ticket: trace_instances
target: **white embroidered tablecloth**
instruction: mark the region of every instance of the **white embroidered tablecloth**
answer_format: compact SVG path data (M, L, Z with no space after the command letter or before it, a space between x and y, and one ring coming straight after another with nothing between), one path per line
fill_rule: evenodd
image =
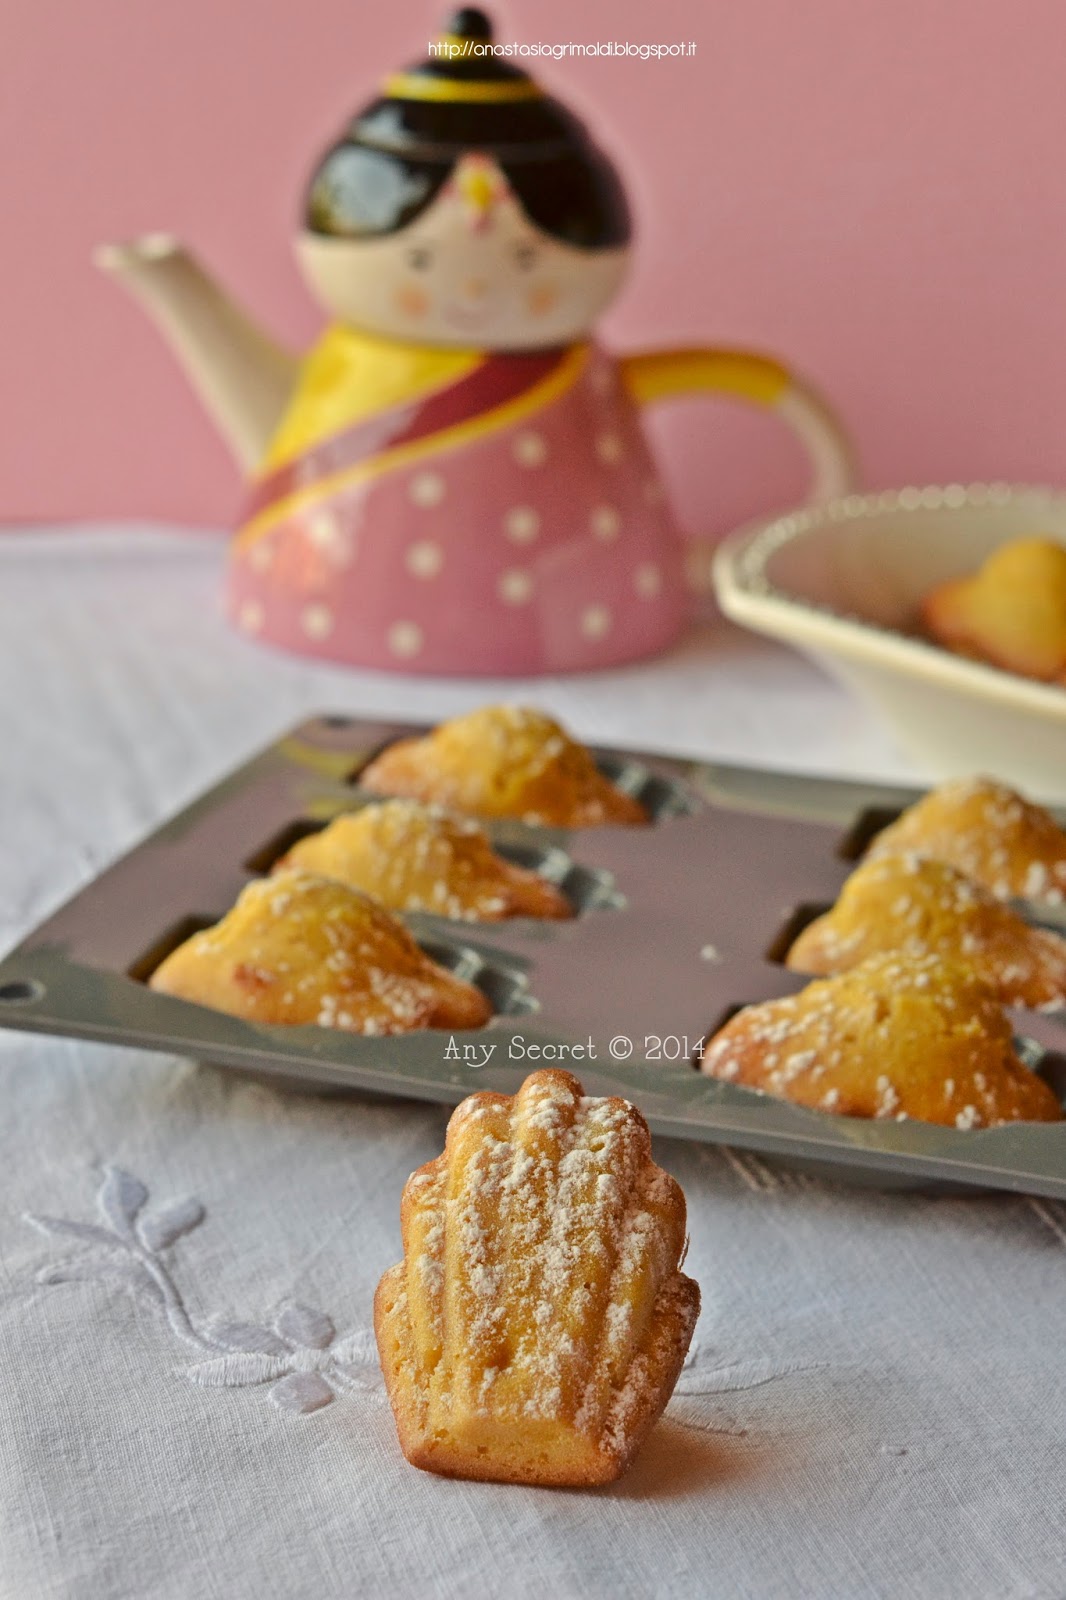
M0 1032L3 1119L0 1123L0 1600L331 1600L335 1597L787 1597L1050 1597L1066 1595L1066 1411L1060 1349L1066 1318L1066 1208L1047 1201L871 1195L770 1169L753 1156L659 1140L656 1155L686 1189L692 1242L687 1266L704 1290L696 1350L667 1413L626 1480L587 1494L440 1481L409 1468L399 1454L369 1332L373 1286L399 1252L398 1201L407 1173L441 1150L446 1109L380 1099L282 1093L234 1073L120 1049ZM337 671L270 654L229 634L219 615L221 545L194 535L97 529L0 537L0 947L4 948L176 807L303 715L327 709L433 718L491 699L495 685L428 683ZM722 626L702 630L662 663L527 689L586 737L757 763L898 779L911 775L867 715L801 659Z

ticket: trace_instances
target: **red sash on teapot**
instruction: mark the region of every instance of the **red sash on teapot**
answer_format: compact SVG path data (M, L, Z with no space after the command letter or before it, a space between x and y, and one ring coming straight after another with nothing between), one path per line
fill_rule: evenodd
M253 486L236 540L240 548L291 514L356 483L414 463L419 459L504 429L558 398L578 380L588 347L579 346L526 353L487 353L474 369L446 387L415 401L390 407L318 443L261 477Z

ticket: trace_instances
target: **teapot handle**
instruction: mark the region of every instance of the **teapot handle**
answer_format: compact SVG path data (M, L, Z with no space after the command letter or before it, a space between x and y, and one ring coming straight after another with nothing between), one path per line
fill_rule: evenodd
M813 502L844 496L856 485L855 455L847 433L826 402L816 392L779 363L767 357L745 351L708 348L687 348L634 354L619 360L622 381L633 400L640 406L676 396L710 393L730 395L777 413L800 439L813 469L809 499ZM710 591L710 560L715 544L706 540L693 540L690 545L688 575L691 586L699 592Z

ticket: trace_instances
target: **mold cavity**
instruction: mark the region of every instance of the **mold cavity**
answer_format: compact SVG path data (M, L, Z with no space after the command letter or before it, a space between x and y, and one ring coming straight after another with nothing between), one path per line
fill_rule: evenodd
M215 925L217 917L188 915L173 925L154 942L152 946L132 963L127 969L127 975L136 981L146 983L152 974L168 956L189 938Z
M791 910L786 920L772 940L765 953L765 959L777 965L784 965L787 954L793 943L807 926L830 909L830 904L824 903L802 903Z
M496 852L515 865L536 872L560 889L571 903L577 915L596 910L621 908L625 903L624 897L617 889L613 875L605 870L588 868L577 863L562 849L530 843L494 842Z
M478 987L487 998L495 1015L512 1016L526 1015L539 1009L539 1002L529 993L528 980L524 972L500 962L486 958L469 946L442 939L417 937L417 942L429 957L461 979Z
M1015 1035L1014 1044L1015 1051L1025 1066L1046 1082L1062 1105L1066 1109L1066 1054L1048 1049L1030 1037Z
M723 1011L707 1032L701 1044L693 1053L690 1063L695 1070L701 1070L701 1061L707 1049L719 1032L740 1012L751 1002L730 1003Z
M1062 1106L1066 1109L1066 1054L1054 1052L1041 1052L1038 1060L1027 1059L1026 1052L1020 1048L1018 1052L1035 1073L1047 1083ZM1031 1046L1033 1041L1023 1041Z
M838 846L837 853L843 860L854 861L861 859L877 835L898 819L902 812L902 808L868 807L860 813Z
M677 780L654 772L635 757L594 752L596 764L602 773L616 786L640 802L648 812L653 822L661 822L674 816L694 814L700 808L700 801L689 788ZM363 772L370 763L392 745L401 741L394 739L384 740L381 744L361 755L342 781L352 786L358 786Z
M1035 1040L1026 1036L1020 1036L1016 1035L1013 1042L1017 1055L1028 1068L1039 1073L1043 1068L1046 1061L1052 1059L1044 1047Z
M493 842L493 849L501 856L515 865L534 871L560 889L570 902L576 915L595 910L621 908L626 899L617 889L613 875L605 870L585 867L577 863L561 848L532 843ZM303 819L285 824L242 862L246 870L260 876L269 874L279 861L301 840L325 830L329 822Z
M672 817L694 814L699 808L699 803L695 796L685 785L674 779L652 771L636 758L623 755L596 754L596 763L601 772L617 787L640 802L648 812L653 822L660 823Z
M299 841L325 829L326 823L302 819L287 824L270 837L267 841L246 858L243 865L249 871L261 876L269 873L277 862Z
M387 749L405 738L416 736L406 734L383 740L378 744L360 753L358 759L341 781L351 786L358 786L363 771Z
M45 986L37 980L20 979L22 980L11 980L0 985L0 1005L12 1007L29 1004L43 998L47 992Z
M1066 906L1061 904L1051 905L1015 897L1008 902L1011 908L1031 924L1061 935L1066 935Z

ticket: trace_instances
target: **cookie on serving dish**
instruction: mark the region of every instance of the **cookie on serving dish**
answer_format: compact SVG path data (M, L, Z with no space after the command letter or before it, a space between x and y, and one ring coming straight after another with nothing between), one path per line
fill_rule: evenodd
M1066 686L1066 546L1054 539L1036 536L1014 539L994 550L975 574L941 584L923 599L922 620L933 639L953 651L1029 678Z

